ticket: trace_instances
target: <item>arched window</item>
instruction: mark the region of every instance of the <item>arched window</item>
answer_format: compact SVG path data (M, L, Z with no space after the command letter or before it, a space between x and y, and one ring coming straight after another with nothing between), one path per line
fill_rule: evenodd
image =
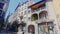
M28 28L28 32L30 33L34 33L35 32L35 28L34 25L29 25Z
M39 18L47 18L47 11L41 11L39 14Z
M38 15L37 14L33 14L31 17L32 22L33 21L38 20Z

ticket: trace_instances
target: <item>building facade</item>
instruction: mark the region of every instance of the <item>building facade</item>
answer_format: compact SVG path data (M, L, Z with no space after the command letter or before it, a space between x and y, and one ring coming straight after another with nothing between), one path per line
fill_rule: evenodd
M18 32L19 33L19 32L24 32L25 34L59 34L59 28L57 23L58 22L56 17L56 13L55 13L54 4L53 4L53 0L43 0L36 3L35 3L29 6L28 2L25 2L25 3L21 4L18 5L17 9L16 9L16 13L14 15L17 14L16 16L18 17L16 18L19 21L19 25L20 23L23 23L23 22L26 23L26 25L22 27L22 25L18 29L20 31ZM21 28L23 31L21 31ZM21 20L21 18L23 19ZM10 21L10 22L12 22ZM22 22L22 21L24 21ZM21 16L22 16L22 17Z
M0 23L3 23L5 18L5 14L8 8L9 2L9 0L0 0Z
M8 8L9 2L11 0L0 0L0 31L1 33L2 29L6 29L4 27L5 23L4 25L5 21L5 15Z

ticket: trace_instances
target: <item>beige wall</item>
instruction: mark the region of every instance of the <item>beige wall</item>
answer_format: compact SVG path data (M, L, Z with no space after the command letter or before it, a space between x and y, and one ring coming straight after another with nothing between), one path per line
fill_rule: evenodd
M56 12L57 15L56 16L58 21L58 25L60 28L60 0L53 0L54 8ZM59 32L60 34L60 30L59 28Z
M57 14L58 19L60 20L60 0L53 0L54 7Z
M60 26L60 0L53 0L54 7L57 14L56 17L57 15L57 19Z

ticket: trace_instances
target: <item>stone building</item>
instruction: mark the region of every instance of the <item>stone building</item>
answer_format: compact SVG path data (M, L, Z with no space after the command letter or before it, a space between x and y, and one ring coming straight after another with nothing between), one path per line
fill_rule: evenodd
M29 6L28 1L24 3L18 5L17 9L16 9L17 15L18 17L16 18L19 21L19 24L23 23L23 22L27 24L25 26L20 25L20 27L18 28L19 32L24 32L25 34L59 34L59 28L57 23L56 13L55 13L54 4L53 4L53 0L42 0ZM22 20L21 19L20 17L22 16ZM23 31L21 31L22 29ZM22 22L22 21L24 21ZM19 19L18 19L19 18ZM24 25L24 24L23 24Z

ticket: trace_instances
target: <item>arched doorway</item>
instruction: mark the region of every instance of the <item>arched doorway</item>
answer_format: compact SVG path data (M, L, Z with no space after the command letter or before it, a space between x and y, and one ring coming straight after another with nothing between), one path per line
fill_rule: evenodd
M28 28L28 32L34 34L35 33L35 29L34 25L29 25Z
M36 13L32 15L31 18L32 21L38 20L38 15Z
M48 14L47 15L47 11L41 11L39 14L39 18L46 18Z

